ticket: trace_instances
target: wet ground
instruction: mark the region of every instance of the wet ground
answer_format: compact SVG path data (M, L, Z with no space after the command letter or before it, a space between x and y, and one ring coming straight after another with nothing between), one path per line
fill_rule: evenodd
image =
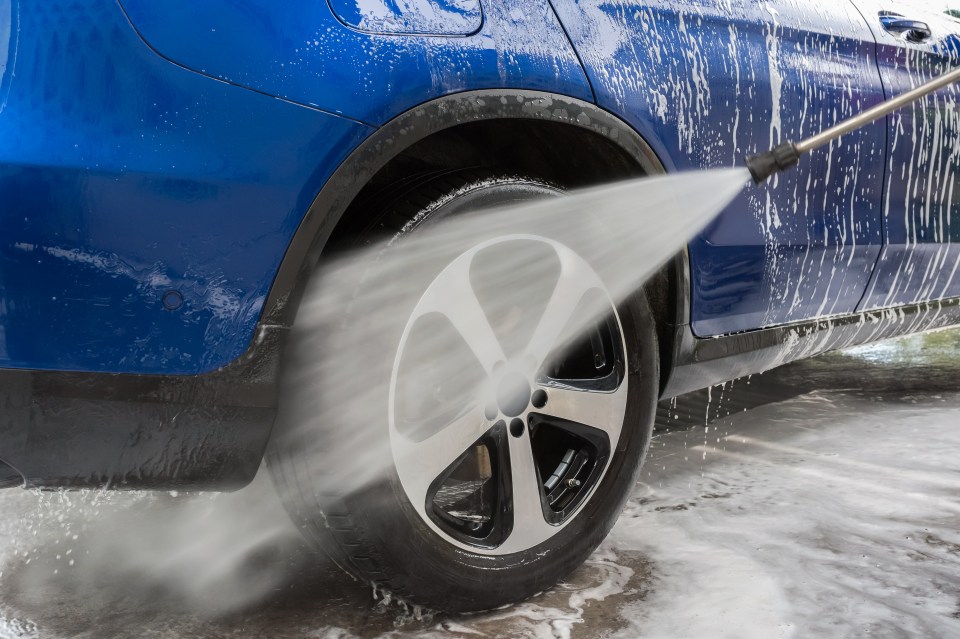
M246 490L230 495L0 492L0 639L31 637L371 637L375 636L464 637L934 637L960 635L960 335L951 331L882 344L800 363L662 406L658 429L642 478L613 533L588 563L555 589L520 605L479 616L422 615L374 602L371 592L304 550L262 477Z

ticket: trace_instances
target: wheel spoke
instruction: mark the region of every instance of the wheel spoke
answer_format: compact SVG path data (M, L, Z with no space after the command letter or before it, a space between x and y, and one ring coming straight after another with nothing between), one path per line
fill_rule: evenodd
M614 392L581 390L571 387L563 387L544 385L537 386L547 392L547 403L543 408L536 411L541 414L571 421L605 431L615 440L620 432L627 399L626 384L622 382Z
M503 349L487 318L472 287L469 276L469 260L461 258L432 283L419 302L413 319L431 312L439 313L447 317L488 374L492 372L495 364L505 360Z
M500 549L504 553L525 549L546 539L557 531L547 522L543 514L540 481L537 474L529 434L525 431L521 437L509 437L510 466L511 470L513 530Z
M597 276L586 265L574 260L563 260L560 278L527 347L527 354L531 357L538 371L546 359L554 350L567 344L600 315L601 308L591 309L587 312L575 315L587 291L593 288L602 288L602 284Z
M411 499L418 508L423 508L428 490L433 481L492 427L489 421L485 420L480 409L474 406L438 432L419 442L415 442L397 433L393 433L392 440L395 463L402 482Z

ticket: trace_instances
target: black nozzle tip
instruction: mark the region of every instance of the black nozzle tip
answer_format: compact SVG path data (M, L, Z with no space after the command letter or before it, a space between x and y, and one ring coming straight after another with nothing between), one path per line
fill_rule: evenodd
M774 174L796 165L799 160L799 153L795 145L789 141L779 145L770 151L759 155L748 157L746 161L747 166L756 184L761 184Z

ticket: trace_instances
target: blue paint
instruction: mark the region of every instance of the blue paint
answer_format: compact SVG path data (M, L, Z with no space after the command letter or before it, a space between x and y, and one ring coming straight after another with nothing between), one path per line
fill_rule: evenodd
M800 139L884 99L874 57L874 43L870 30L853 7L845 3L823 3L814 10L789 1L745 2L656 0L638 5L600 0L557 0L553 1L583 60L600 104L628 121L651 143L670 170L687 170L743 164L745 156L767 150L781 141ZM797 170L777 177L768 187L748 189L689 248L693 284L692 323L696 335L731 333L823 315L853 312L862 295L881 245L880 189L883 174L884 130L879 123L848 136L828 151L803 159Z
M347 153L372 131L366 126L206 78L161 60L140 41L117 6L108 2L50 2L19 4L19 41L7 55L2 88L7 98L0 114L0 341L1 367L174 374L206 372L228 363L247 349L274 276L292 235L322 184ZM163 295L171 289L183 293L184 303L175 313L163 309Z
M960 89L954 85L887 117L890 144L883 198L886 243L862 308L873 309L960 296L960 176ZM892 7L877 0L857 0L866 17L874 21L874 31L878 40L878 58L884 83L890 96L900 94L960 64L960 21L919 6L908 6L902 17L928 23L932 37L916 44L879 26L884 20L880 12Z
M482 26L466 37L384 36L345 28L324 2L313 0L272 1L268 0L209 0L199 3L192 0L122 0L122 5L144 39L162 55L199 72L301 103L377 125L426 100L459 91L489 88L519 88L548 91L592 101L591 91L575 54L547 0L485 2ZM446 6L465 6L462 2L447 1ZM406 4L424 7L424 0ZM377 4L390 4L385 0L368 0Z

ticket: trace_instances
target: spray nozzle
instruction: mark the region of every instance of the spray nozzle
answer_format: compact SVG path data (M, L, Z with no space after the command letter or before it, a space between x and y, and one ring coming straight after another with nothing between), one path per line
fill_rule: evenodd
M747 158L747 166L756 184L761 184L774 174L790 168L798 163L800 155L796 145L790 142L781 144L767 152Z

